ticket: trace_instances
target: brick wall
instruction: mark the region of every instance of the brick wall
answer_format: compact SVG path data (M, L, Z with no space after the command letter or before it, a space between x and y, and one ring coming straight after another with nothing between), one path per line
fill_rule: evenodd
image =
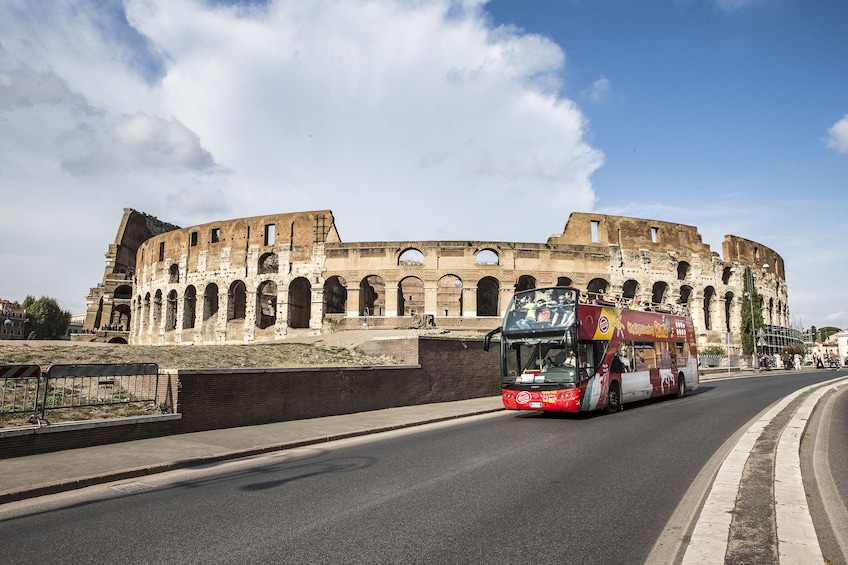
M160 392L169 396L181 418L168 420L136 419L127 424L79 427L60 432L0 435L0 457L10 457L174 434L360 412L402 406L451 401L498 395L500 390L498 349L483 352L482 341L423 337L416 339L384 340L378 347L407 355L414 348L418 353L418 364L401 366L233 370L190 370L162 372L159 382ZM158 404L166 404L164 397Z

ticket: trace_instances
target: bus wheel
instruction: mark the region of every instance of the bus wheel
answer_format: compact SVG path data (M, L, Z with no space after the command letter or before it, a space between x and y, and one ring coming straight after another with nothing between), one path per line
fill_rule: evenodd
M621 400L619 387L617 382L612 382L607 395L607 402L603 413L610 414L621 410Z
M679 375L677 383L677 389L676 398L684 398L686 390L685 378L683 375Z

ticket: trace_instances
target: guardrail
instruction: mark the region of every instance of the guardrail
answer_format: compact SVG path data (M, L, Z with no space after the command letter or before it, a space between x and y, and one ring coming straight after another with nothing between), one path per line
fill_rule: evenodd
M20 364L22 365L0 365L0 377L2 384L2 393L0 397L0 414L37 414L39 389L41 381L41 368L37 365Z
M0 403L0 416L18 414L32 414L33 421L45 421L47 411L78 409L101 406L156 403L158 384L158 365L151 363L131 363L127 364L53 364L42 374L38 365L0 365L0 382L2 386L2 399Z

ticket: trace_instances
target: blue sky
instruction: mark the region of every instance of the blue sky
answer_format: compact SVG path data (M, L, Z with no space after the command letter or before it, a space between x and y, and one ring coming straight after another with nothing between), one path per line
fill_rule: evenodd
M844 219L848 165L848 3L832 0L557 0L282 0L229 2L222 0L4 0L0 5L0 183L5 221L0 222L0 297L20 301L28 294L54 296L66 310L82 312L86 293L101 278L107 246L114 238L123 208L131 207L183 226L245 216L330 208L344 241L441 239L543 242L562 229L571 211L596 211L694 225L718 254L725 233L751 239L776 250L786 262L792 324L848 327ZM514 221L529 202L547 202L547 212L528 221Z

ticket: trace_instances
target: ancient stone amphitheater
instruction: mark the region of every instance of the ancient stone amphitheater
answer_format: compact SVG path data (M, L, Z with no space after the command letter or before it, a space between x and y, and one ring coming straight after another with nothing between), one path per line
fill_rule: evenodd
M742 344L743 294L753 281L769 336L788 332L789 311L783 258L761 243L730 235L724 237L721 254L711 250L694 226L634 218L587 213L571 213L563 232L542 243L478 241L419 241L341 242L331 210L313 211L240 218L181 228L126 208L114 243L109 246L103 280L87 295L86 334L76 338L103 341L123 341L135 344L202 344L271 341L301 335L343 331L347 329L433 327L449 330L487 330L497 327L509 299L516 290L546 285L569 285L616 300L688 309L698 330L700 346Z

